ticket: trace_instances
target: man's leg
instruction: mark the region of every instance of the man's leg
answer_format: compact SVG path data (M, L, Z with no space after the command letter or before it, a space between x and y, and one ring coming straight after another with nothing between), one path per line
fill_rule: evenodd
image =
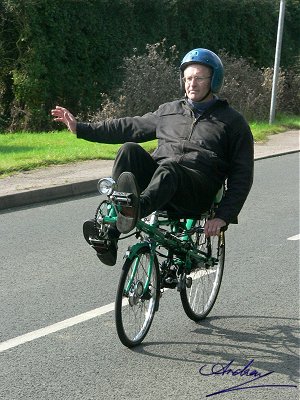
M155 210L160 210L167 209L183 215L198 215L210 208L218 188L217 184L212 182L199 172L180 165L176 162L168 159L157 167L147 187L140 195L139 201L135 201L135 205L128 207L124 207L118 216L117 226L120 232L127 233L133 229L136 221L138 217L145 217ZM133 193L136 198L139 192L134 175L129 172L125 172L118 178L118 190Z
M115 181L117 181L120 175L124 172L128 171L133 173L136 178L140 190L146 188L150 181L154 172L158 166L149 153L144 150L141 146L135 143L125 143L118 151L114 164L112 176ZM107 232L105 245L101 247L93 246L97 253L98 258L106 265L113 265L116 263L117 255L117 244L120 234L116 227L117 226L110 225ZM84 223L83 228L83 233L86 240L91 245L90 238L95 237L97 240L97 233L94 226L94 220L89 220Z
M204 175L197 171L182 166L176 162L169 160L159 165L154 173L148 187L142 193L140 199L141 217L148 215L155 210L163 209L171 205L177 212L185 214L191 214L195 213L195 215L207 210L211 205L218 188L217 184L209 181Z
M139 144L128 142L121 146L118 152L115 160L113 169L112 174L113 179L117 181L122 172L130 172L134 175L137 182L139 188L141 192L146 188L151 180L154 173L158 166L158 165L148 152L143 149Z

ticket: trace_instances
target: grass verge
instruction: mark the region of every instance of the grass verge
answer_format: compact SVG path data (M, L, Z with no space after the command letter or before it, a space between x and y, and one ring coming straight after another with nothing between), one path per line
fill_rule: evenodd
M117 151L120 145L113 145L93 143L82 140L78 140L76 136L65 130L45 133L29 133L23 132L8 134L0 134L0 150L1 154L0 163L0 177L4 177L22 171L30 170L51 165L71 163L84 160L101 159L114 159ZM295 117L279 116L275 124L271 125L267 123L257 122L252 122L250 125L256 142L265 141L268 135L283 132L292 129L300 129L300 117ZM150 152L154 150L156 146L156 140L141 144L145 149Z

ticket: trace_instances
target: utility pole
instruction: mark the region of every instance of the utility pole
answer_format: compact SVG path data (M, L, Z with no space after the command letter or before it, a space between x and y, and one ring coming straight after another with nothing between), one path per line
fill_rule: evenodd
M281 49L283 30L284 21L285 7L285 0L280 0L280 7L278 24L277 37L275 57L273 76L272 89L271 101L270 110L269 124L273 123L275 118L276 100L278 80L280 60L281 53Z

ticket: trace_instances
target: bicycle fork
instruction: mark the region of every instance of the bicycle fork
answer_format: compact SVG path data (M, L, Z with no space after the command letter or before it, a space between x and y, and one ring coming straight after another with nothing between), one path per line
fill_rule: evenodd
M156 247L154 242L151 243L147 241L137 243L130 248L127 252L126 256L131 259L134 259L133 267L125 289L123 294L128 297L129 301L129 305L136 305L140 301L149 300L151 297L150 293L152 284L151 278L154 265L156 255L155 251ZM149 258L147 263L147 267L145 272L146 276L146 279L142 281L137 278L137 274L139 266L141 254L138 254L138 250L143 247L148 247L149 251ZM157 276L157 287L151 289L157 291L160 286L160 276ZM158 311L159 301L158 301L156 306L155 311Z

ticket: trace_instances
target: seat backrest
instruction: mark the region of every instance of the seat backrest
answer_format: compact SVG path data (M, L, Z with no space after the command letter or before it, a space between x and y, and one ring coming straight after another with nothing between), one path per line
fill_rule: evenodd
M166 218L177 219L183 219L181 218L190 219L199 219L209 214L210 210L206 210L208 211L197 215L195 214L180 214L176 211L173 211L159 210L157 211L156 212L157 216ZM212 205L210 209L212 209L218 206L218 205L221 201L224 195L225 190L225 186L224 183L216 194Z

